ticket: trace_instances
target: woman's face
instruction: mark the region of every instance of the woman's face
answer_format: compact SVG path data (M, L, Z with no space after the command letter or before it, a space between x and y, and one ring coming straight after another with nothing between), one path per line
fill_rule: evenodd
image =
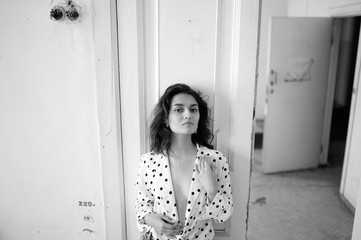
M194 133L197 131L199 119L200 118L199 107L197 102L192 95L181 93L174 96L172 100L169 113L168 122L170 128L174 134L189 135Z

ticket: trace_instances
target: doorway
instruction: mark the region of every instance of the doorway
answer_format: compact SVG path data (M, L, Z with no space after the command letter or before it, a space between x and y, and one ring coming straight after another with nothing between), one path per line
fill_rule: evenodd
M342 18L341 41L333 106L327 164L321 165L316 169L265 175L261 170L262 143L263 133L263 120L256 120L254 155L251 187L248 240L262 239L278 240L287 239L350 239L352 234L353 216L353 207L341 198L339 193L350 111L352 90L358 45L360 22L360 17Z
M331 166L343 166L348 128L349 119L351 107L352 93L353 85L355 74L356 59L357 55L360 26L360 17L351 17L349 18L342 18L342 27L339 58L337 72L336 84L335 88L331 123L328 162ZM347 200L341 196L344 202L353 213L355 209Z

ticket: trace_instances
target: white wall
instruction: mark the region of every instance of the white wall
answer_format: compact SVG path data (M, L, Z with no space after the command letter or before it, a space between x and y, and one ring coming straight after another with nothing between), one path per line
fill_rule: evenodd
M288 11L287 15L291 17L329 17L330 15L329 11L330 5L330 0L316 0L318 1L310 0L288 0Z
M88 1L81 1L81 20L76 23L51 21L49 17L50 10L58 1L0 1L0 133L0 239L88 239L92 236L96 239L105 239L104 203L103 196L97 99L94 41L93 4ZM91 202L92 207L80 206L80 202ZM84 217L89 217L90 221L84 220Z

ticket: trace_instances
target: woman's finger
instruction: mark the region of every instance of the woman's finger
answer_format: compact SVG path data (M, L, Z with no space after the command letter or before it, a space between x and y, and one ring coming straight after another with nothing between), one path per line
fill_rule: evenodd
M171 224L165 223L164 226L163 230L164 229L168 231L176 231L183 228L179 227L181 226L177 224Z
M179 228L175 229L163 229L162 233L168 236L173 236L181 234L183 230L183 228Z
M174 229L172 230L168 229L164 231L164 235L165 234L169 236L181 235L183 232L183 228L177 228L179 229Z
M200 157L199 159L198 166L199 172L202 172L204 168L203 167L203 157Z
M199 160L197 164L196 162L195 168L197 173L200 173L199 164Z
M162 214L161 219L167 223L172 224L176 223L175 222L173 219L168 216L164 215L163 216Z
M211 169L213 170L211 171L215 173L216 171L216 164L214 163L212 163Z
M205 162L205 157L203 157L202 160L202 169L205 170L206 165L205 164L206 160Z
M211 169L211 167L210 162L207 156L206 158L205 156L204 165L205 170L207 168Z

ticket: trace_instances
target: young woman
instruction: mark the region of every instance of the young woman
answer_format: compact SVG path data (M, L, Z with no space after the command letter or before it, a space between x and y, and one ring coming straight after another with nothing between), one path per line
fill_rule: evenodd
M169 87L159 101L154 110L154 118L151 123L150 130L150 144L151 152L144 154L141 158L136 185L138 189L138 195L136 201L137 224L141 234L149 239L213 239L214 232L211 220L225 221L230 217L233 207L231 184L227 159L221 152L212 149L211 141L213 136L209 128L210 122L209 115L209 109L199 93L184 84L176 84Z

